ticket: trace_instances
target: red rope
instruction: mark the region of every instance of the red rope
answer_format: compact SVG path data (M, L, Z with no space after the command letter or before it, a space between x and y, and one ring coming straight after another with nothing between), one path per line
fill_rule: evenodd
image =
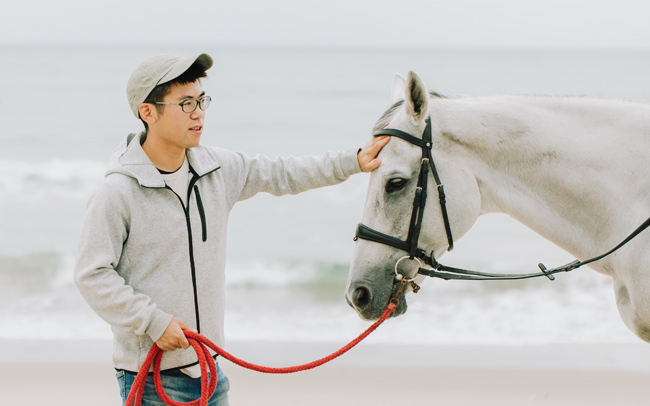
M379 320L372 325L354 340L337 351L328 356L306 364L291 367L275 368L260 366L239 359L217 346L202 335L186 330L184 332L190 344L194 349L197 355L201 371L201 397L191 402L177 402L167 396L163 388L160 377L160 366L163 352L155 343L151 348L132 385L130 392L124 406L140 406L148 372L153 361L154 368L153 375L155 388L161 399L169 406L207 406L209 400L217 386L217 375L216 366L206 346L210 348L221 356L238 365L258 372L278 374L292 373L312 369L324 364L344 354L355 346L381 325L396 308L396 303L391 302Z

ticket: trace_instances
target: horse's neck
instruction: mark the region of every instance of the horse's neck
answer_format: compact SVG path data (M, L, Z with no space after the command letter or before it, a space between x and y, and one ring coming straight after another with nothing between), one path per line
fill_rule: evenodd
M575 255L584 258L612 247L650 214L650 183L648 175L650 168L650 107L644 104L585 98L519 97L495 97L480 99L451 101L458 106L447 110L450 137L455 137L464 154L475 166L474 172L480 187L483 212L502 212L510 215L537 232Z

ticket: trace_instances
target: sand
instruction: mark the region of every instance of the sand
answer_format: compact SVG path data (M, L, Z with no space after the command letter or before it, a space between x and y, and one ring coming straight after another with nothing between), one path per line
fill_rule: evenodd
M648 405L650 400L650 347L645 345L595 345L504 347L425 346L401 347L397 345L360 345L341 359L314 370L288 375L267 375L245 370L225 360L220 361L231 382L231 405L355 405L399 405L414 404L463 406L468 405L572 405L606 406L617 405ZM68 342L21 342L0 339L0 405L120 405L120 398L110 361L110 343ZM230 344L228 350L252 361L272 366L286 366L310 361L336 349L336 344L262 343L251 342ZM25 359L21 362L15 362L19 355ZM6 350L13 343L14 351Z

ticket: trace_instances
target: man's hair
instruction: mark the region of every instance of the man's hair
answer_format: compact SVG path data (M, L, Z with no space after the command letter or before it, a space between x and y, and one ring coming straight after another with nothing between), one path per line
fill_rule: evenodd
M150 93L145 100L144 103L153 103L159 115L163 113L165 105L155 104L157 102L163 102L164 98L169 94L173 85L185 85L207 77L207 73L199 64L195 62L183 74L168 82L156 86ZM141 119L146 130L148 130L148 126L146 122Z

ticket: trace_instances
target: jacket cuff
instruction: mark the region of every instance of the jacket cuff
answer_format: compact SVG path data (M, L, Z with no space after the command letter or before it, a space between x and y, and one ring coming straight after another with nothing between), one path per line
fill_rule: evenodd
M151 321L145 332L155 342L159 340L172 320L173 316L162 311L157 308L154 313Z
M346 176L350 176L362 172L362 171L359 165L358 156L359 149L353 148L343 152L341 162L341 166Z

